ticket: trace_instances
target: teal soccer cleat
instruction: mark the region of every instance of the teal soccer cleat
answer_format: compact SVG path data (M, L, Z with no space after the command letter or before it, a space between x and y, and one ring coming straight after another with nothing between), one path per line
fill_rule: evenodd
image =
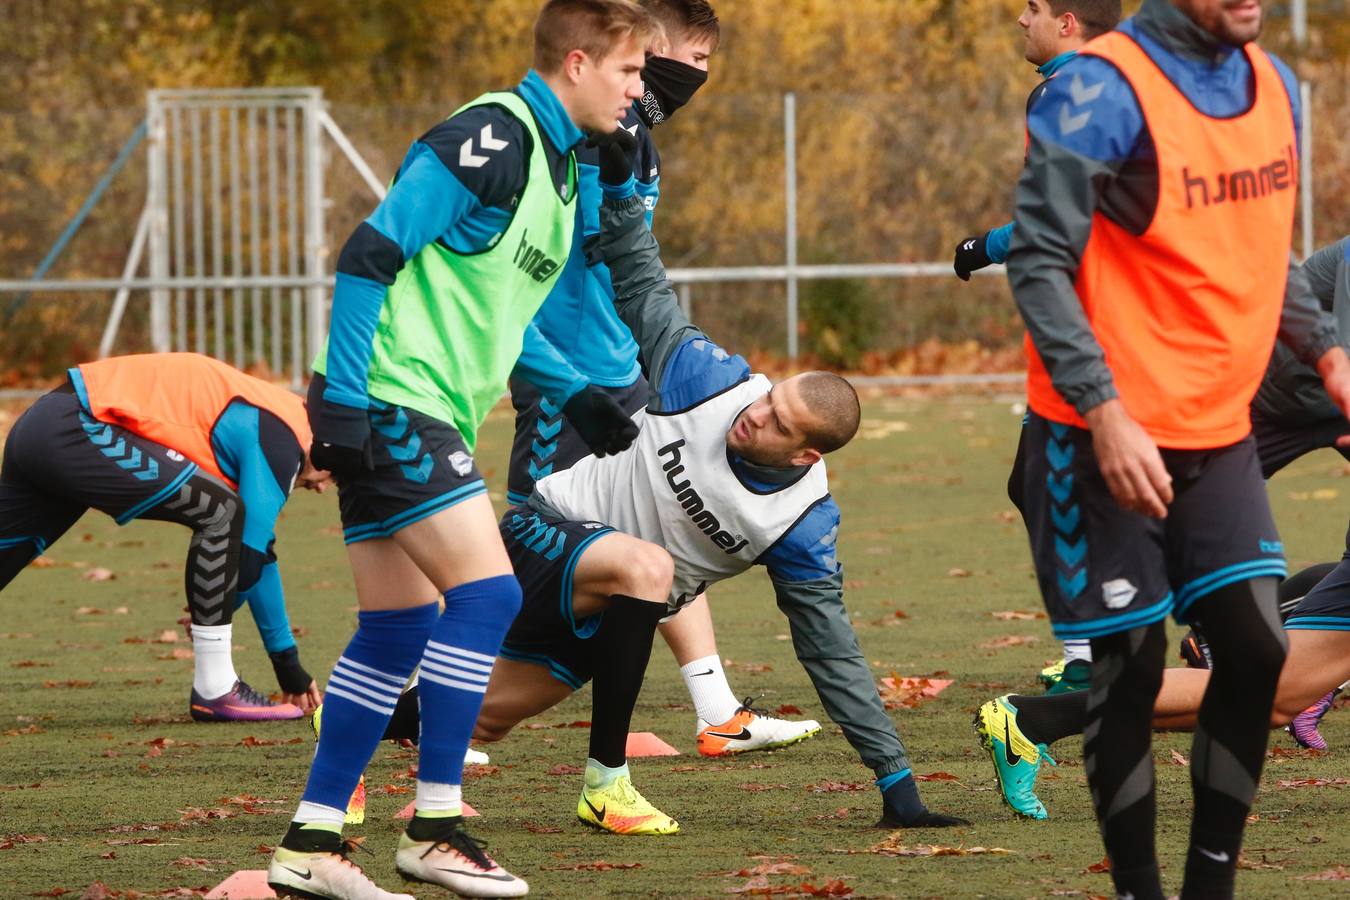
M1005 802L1018 814L1032 819L1047 819L1048 814L1043 804L1033 792L1042 761L1057 765L1048 753L1046 745L1032 743L1018 727L1016 720L1017 711L1005 696L985 702L978 710L973 725L985 750L989 753L994 765L1000 791Z

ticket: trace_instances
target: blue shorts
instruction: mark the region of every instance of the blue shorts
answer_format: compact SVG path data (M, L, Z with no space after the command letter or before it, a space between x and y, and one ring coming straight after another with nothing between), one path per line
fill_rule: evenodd
M1350 631L1350 530L1346 535L1347 549L1340 563L1308 592L1286 619L1284 627L1288 630L1334 631Z

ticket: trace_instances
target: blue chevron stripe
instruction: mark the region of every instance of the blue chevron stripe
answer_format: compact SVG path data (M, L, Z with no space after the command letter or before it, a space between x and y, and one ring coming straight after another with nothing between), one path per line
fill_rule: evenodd
M1063 573L1057 573L1057 578L1060 590L1068 600L1074 600L1083 592L1087 583L1087 569L1082 569L1070 578L1066 578Z
M1055 542L1056 552L1059 558L1067 568L1072 569L1077 568L1085 558L1087 550L1087 543L1086 538L1080 536L1074 544L1070 544L1062 537L1056 535Z
M414 459L421 452L422 440L414 430L405 445L401 446L394 444L389 445L387 449L392 458L401 462L408 462Z
M537 465L532 459L528 465L528 471L531 479L537 481L551 474L553 470L552 462L542 466Z
M427 484L434 465L433 460L430 454L426 454L422 458L420 462L417 466L404 465L400 466L404 476L407 480L414 481L421 484Z
M540 437L545 440L551 440L555 438L561 430L563 424L561 419L557 420L550 424L541 418L536 420L536 430Z
M138 448L132 446L130 455L125 459L118 460L117 465L122 468L128 470L141 468L141 464L143 460L142 451Z
M1047 478L1048 487L1052 497L1059 505L1066 505L1070 500L1072 495L1073 481L1073 475L1069 473L1060 478L1050 473Z
M554 526L549 526L541 524L537 533L531 535L531 539L525 543L526 548L538 553L542 554L550 541L557 534L557 530Z
M540 408L547 418L553 418L561 414L562 410L562 405L556 405L545 398L541 398L540 403Z
M551 561L555 560L563 553L566 543L566 533L560 531L557 535L552 547L542 554L545 559Z
M1066 536L1070 536L1077 530L1080 520L1080 510L1077 504L1071 506L1062 514L1056 506L1051 506L1051 515L1055 530Z
M1061 444L1054 441L1049 441L1046 448L1047 458L1052 469L1062 471L1070 467L1074 458L1075 448L1071 443Z
M1063 440L1069 433L1069 426L1062 423L1048 422L1051 432L1057 440Z
M133 473L137 479L144 481L152 481L157 479L159 474L159 467L157 461L152 458L147 458L147 467L143 470Z
M394 407L395 414L391 422L383 418L372 421L372 427L386 437L396 440L401 438L408 430L409 421L405 410L400 407Z
M532 451L535 457L541 461L541 462L554 455L558 446L558 441L555 440L546 444L542 444L536 439L532 441Z

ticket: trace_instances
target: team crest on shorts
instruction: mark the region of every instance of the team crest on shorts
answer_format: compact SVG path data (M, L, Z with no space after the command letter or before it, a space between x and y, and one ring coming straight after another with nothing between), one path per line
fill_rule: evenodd
M457 474L461 476L466 476L471 470L473 466L473 461L472 457L463 451L455 450L448 458L449 463Z
M171 460L178 462L186 461L184 455L175 450L170 449L166 451L166 456Z
M1129 606L1137 594L1137 589L1128 579L1115 579L1102 584L1103 602L1108 609L1122 609Z

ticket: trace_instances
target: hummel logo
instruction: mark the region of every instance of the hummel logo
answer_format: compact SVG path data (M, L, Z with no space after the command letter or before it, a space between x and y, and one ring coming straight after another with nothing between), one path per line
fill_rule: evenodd
M968 251L973 249L977 240L970 240L963 243L962 249Z
M480 168L489 161L490 157L483 155L478 155L473 152L473 138L468 138L461 146L459 158L459 165L468 168ZM509 141L496 139L491 130L491 122L484 125L479 136L479 142L485 151L495 152L504 149L509 146Z
M709 736L716 737L725 738L729 740L748 740L753 736L747 727L742 726L740 732L736 734L730 734L710 731L705 733Z
M597 810L587 797L583 796L583 801L590 810L596 817L598 821L603 822L604 820L607 808L607 804L599 809Z
M312 872L308 870L301 872L301 871L282 864L282 868L305 880L310 880L312 877Z
M1226 852L1215 853L1201 847L1196 847L1197 851L1214 861L1220 863L1228 863L1231 859L1230 855Z
M1022 762L1022 757L1012 749L1012 740L1010 732L1010 721L1005 721L1005 759L1009 765L1015 766Z

